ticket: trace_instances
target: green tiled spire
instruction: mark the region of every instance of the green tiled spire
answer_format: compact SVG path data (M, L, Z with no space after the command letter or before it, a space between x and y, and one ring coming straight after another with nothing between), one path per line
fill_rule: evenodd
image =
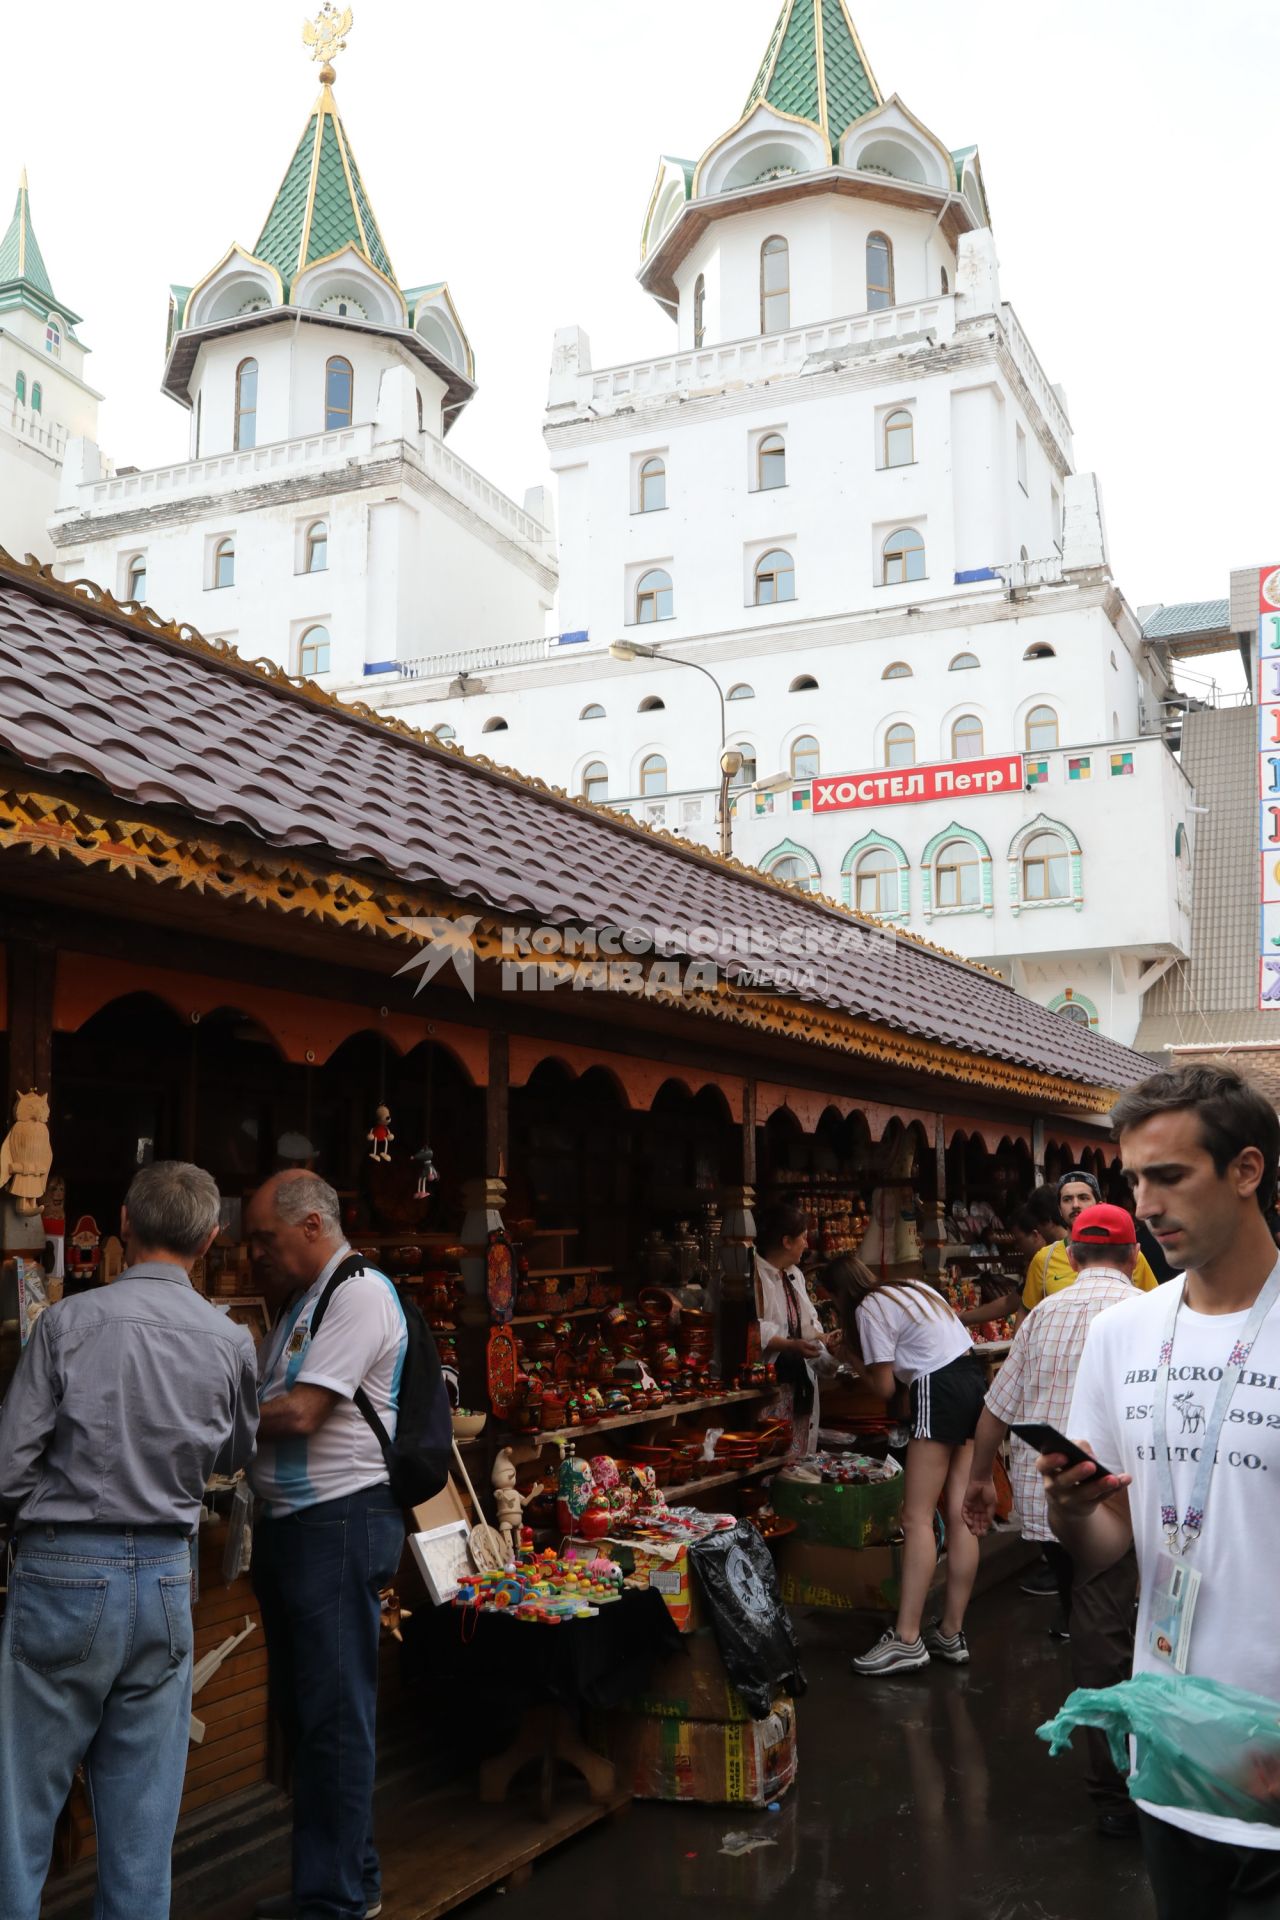
M325 84L282 182L253 252L277 268L288 292L297 276L309 265L350 245L392 282L396 278L329 84Z
M779 110L820 126L834 148L851 124L883 101L844 0L784 0L760 69L745 105L744 116L762 100Z
M48 300L58 304L31 224L27 178L24 168L20 178L12 219L0 245L0 285L15 282L25 282L28 287L46 296Z

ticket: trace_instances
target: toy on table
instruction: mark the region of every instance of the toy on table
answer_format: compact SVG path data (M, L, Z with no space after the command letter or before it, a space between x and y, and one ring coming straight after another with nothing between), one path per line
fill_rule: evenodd
M506 1546L508 1561L514 1561L523 1525L524 1509L544 1490L541 1480L523 1495L517 1487L517 1470L512 1448L504 1447L498 1454L492 1470L492 1479L498 1526Z

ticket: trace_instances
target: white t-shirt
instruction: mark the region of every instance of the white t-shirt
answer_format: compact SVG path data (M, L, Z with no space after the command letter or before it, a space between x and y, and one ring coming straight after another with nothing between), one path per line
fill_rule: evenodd
M904 1286L888 1286L878 1289L857 1307L856 1322L864 1361L869 1365L891 1361L897 1379L909 1384L936 1372L973 1347L971 1336L941 1295L922 1296L920 1289Z
M1190 1643L1188 1672L1280 1701L1280 1642L1272 1612L1280 1573L1280 1304L1262 1326L1227 1412L1206 1505L1204 1529L1188 1560L1202 1575ZM1177 1674L1149 1647L1157 1558L1165 1548L1154 1454L1152 1414L1160 1351L1172 1299L1186 1284L1182 1277L1100 1313L1090 1328L1077 1378L1067 1433L1085 1441L1104 1464L1134 1477L1128 1492L1141 1584L1133 1670ZM1165 1426L1180 1519L1191 1499L1200 1436L1212 1409L1220 1373L1248 1321L1248 1313L1212 1316L1182 1308L1177 1316ZM1280 1848L1280 1828L1140 1802L1155 1817L1210 1840L1255 1848Z
M248 1478L273 1518L386 1483L388 1477L379 1442L352 1397L362 1385L390 1438L395 1435L400 1378L407 1348L407 1326L391 1280L373 1268L342 1282L334 1291L314 1341L310 1334L310 1317L334 1269L351 1251L344 1246L259 1348L260 1396L263 1404L298 1384L318 1385L343 1396L315 1433L260 1442Z

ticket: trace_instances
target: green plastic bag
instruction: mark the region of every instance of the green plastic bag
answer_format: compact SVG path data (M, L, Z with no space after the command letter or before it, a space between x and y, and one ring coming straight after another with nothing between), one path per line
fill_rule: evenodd
M1055 1718L1036 1730L1055 1756L1069 1745L1073 1731L1080 1726L1098 1727L1106 1733L1115 1765L1123 1775L1129 1768L1128 1736L1137 1737L1137 1765L1127 1781L1132 1799L1255 1823L1280 1825L1280 1703L1205 1678L1145 1672L1110 1688L1074 1690Z

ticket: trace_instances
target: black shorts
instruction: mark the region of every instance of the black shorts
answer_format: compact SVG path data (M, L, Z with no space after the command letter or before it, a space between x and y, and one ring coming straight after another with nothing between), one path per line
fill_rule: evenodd
M984 1403L986 1380L981 1364L973 1352L969 1350L940 1369L911 1383L910 1390L911 1433L913 1438L929 1439L953 1446L965 1444L973 1438Z

